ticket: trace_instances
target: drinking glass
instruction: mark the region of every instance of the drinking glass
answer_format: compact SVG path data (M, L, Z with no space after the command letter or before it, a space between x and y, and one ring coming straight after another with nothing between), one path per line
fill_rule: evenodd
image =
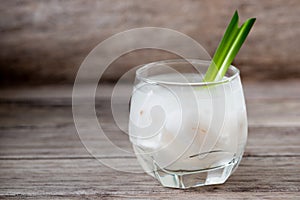
M237 167L242 158L247 138L247 117L243 91L238 69L231 65L222 80L213 82L203 82L203 77L211 61L192 59L179 59L155 62L144 65L136 71L136 77L130 105L129 136L137 158L144 171L158 180L163 186L181 189L199 186L224 183Z

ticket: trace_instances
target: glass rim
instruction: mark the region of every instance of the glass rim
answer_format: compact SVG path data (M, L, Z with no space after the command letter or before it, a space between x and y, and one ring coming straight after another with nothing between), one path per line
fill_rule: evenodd
M136 78L141 81L151 84L173 85L182 86L200 86L217 85L230 82L232 81L239 76L240 72L235 66L231 65L230 64L229 69L233 71L233 75L230 76L218 81L204 82L185 82L165 81L159 80L155 79L155 80L146 77L142 75L143 71L152 67L156 64L159 64L182 63L199 64L204 64L209 65L211 62L211 60L191 59L172 59L168 60L164 60L152 62L146 64L140 65L141 67L140 68L136 70Z

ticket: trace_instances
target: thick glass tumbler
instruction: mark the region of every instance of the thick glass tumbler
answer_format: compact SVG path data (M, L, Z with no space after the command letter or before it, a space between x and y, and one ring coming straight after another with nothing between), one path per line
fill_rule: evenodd
M242 86L239 75L239 70L231 65L222 81L213 82L202 82L203 76L210 65L210 61L180 59L155 62L144 65L136 71L136 80L131 100L130 109L129 131L130 139L139 162L145 171L156 179L165 187L184 188L224 183L237 167L242 158L247 138L247 116Z

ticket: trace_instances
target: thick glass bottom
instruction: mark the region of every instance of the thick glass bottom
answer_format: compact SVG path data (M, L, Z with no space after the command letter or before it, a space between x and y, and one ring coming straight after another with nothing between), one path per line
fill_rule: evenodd
M215 165L214 167L207 168L203 168L196 170L171 170L167 168L161 168L155 161L152 156L146 155L141 156L143 152L141 149L134 145L133 146L134 150L136 154L138 160L145 172L157 179L164 187L177 188L183 189L202 186L209 185L219 184L223 184L235 170L241 161L243 152L238 155L234 155L231 159L219 165ZM208 160L202 159L203 163Z
M169 171L165 169L160 169L155 166L156 170L152 172L156 178L163 186L167 187L184 189L201 186L209 185L220 184L224 183L233 172L239 163L240 159L234 159L229 163L225 165L212 168L195 171Z

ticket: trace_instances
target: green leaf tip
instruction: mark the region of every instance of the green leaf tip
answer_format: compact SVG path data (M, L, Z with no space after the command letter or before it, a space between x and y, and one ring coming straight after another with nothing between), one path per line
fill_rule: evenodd
M240 27L238 26L239 20L238 12L236 10L231 20L217 49L214 55L211 63L206 73L203 81L208 82L217 81L222 79L226 73L228 69L234 58L237 54L249 33L256 19L257 18L251 18L245 21Z

